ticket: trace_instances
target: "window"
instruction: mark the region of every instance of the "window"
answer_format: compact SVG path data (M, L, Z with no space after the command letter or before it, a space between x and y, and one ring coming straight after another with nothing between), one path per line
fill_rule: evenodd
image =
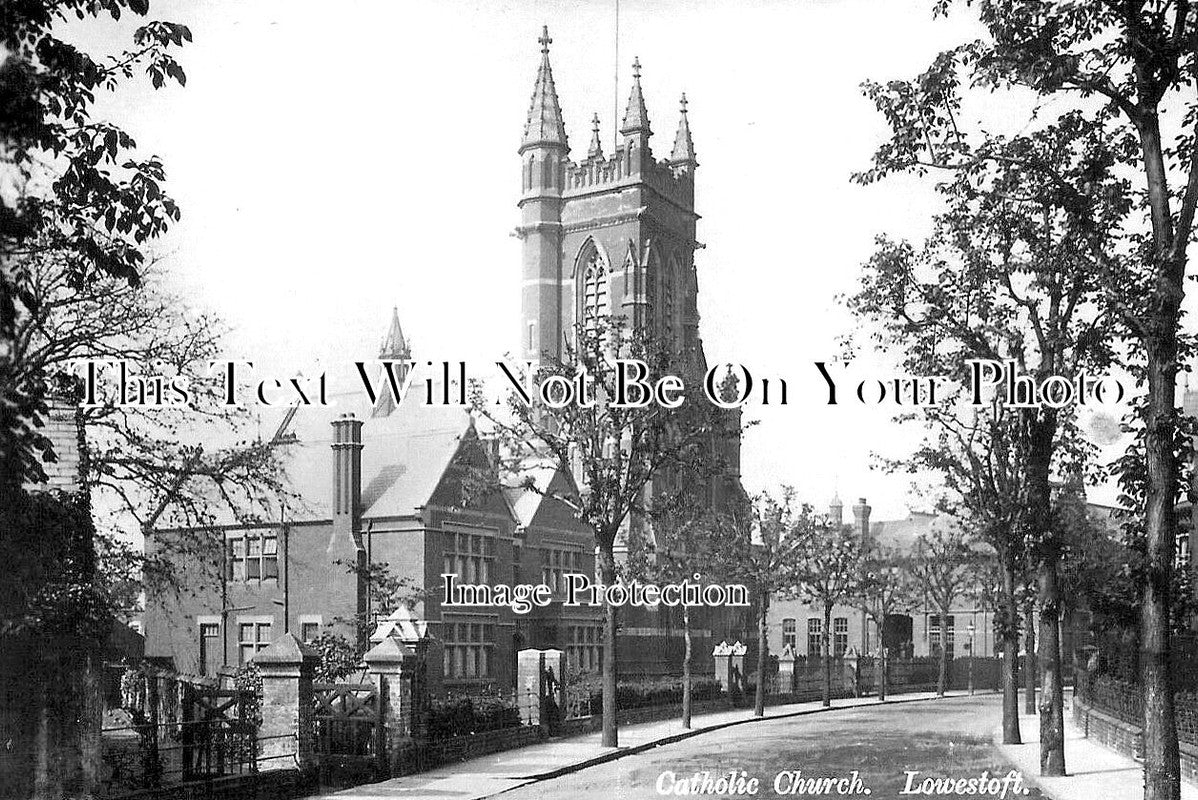
M599 670L600 656L599 642L603 639L597 626L571 625L566 630L565 650L567 663L571 669L583 672L593 672Z
M584 331L589 334L602 333L601 328L604 324L604 318L609 315L608 292L608 279L606 267L597 251L593 250L587 259L583 272L581 317Z
M300 636L300 640L304 643L311 643L320 636L322 624L322 619L318 616L303 616L299 618Z
M797 622L795 618L784 618L782 622L782 644L783 648L790 647L792 651L797 650Z
M807 649L809 657L819 657L822 653L822 620L818 618L810 618L807 622L807 637L808 647Z
M1176 542L1176 567L1185 569L1189 567L1191 560L1190 537L1190 533L1179 533Z
M446 623L444 630L445 641L443 658L444 676L448 678L492 678L494 667L495 624L488 622Z
M941 630L940 615L932 613L929 617L929 647L931 655L936 656L940 655L943 640L943 646L947 653L948 658L954 658L954 618L951 614L944 617L944 631Z
M279 578L278 553L278 540L275 531L252 532L237 534L229 539L227 577L233 581L260 581L264 579L275 579Z
M834 647L833 651L835 656L843 656L847 652L848 640L848 621L847 617L837 617L833 619L833 643Z
M249 663L256 654L269 646L271 639L272 621L239 621L238 628L239 664Z
M661 285L661 302L660 335L664 341L669 342L674 334L676 314L675 299L677 272L675 261L671 260L662 276Z
M447 532L446 550L443 556L443 572L457 575L457 582L480 585L489 585L493 577L493 565L496 549L496 540L493 535L461 532Z
M576 550L567 550L549 547L541 549L541 575L542 583L548 586L556 593L565 591L566 587L564 576L571 573L580 573L582 553Z

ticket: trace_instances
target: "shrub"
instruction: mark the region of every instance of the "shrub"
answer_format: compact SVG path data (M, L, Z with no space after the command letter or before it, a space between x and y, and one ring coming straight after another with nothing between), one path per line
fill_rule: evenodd
M428 733L431 739L440 739L521 725L519 709L506 698L498 696L457 696L433 702L429 710Z

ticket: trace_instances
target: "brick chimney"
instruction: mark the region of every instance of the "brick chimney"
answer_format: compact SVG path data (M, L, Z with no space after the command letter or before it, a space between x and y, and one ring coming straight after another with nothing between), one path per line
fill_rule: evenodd
M82 471L84 454L81 450L82 434L82 421L77 404L68 397L52 395L47 398L48 413L44 417L41 432L50 442L56 461L41 464L47 480L40 483L26 482L24 488L30 492L58 490L74 493L83 489Z
M361 431L363 423L351 414L345 414L333 421L333 478L332 511L335 538L343 533L353 535L357 533L361 507L361 452L362 448Z
M854 520L854 528L860 538L864 541L870 535L870 517L871 507L867 503L866 498L862 497L858 501L852 508Z
M332 530L327 551L333 559L352 559L358 565L354 590L354 605L357 618L361 621L356 632L359 646L364 647L369 633L365 621L368 610L368 588L367 579L368 557L360 532L362 471L361 466L362 441L361 436L362 422L350 414L345 414L333 421L333 463Z

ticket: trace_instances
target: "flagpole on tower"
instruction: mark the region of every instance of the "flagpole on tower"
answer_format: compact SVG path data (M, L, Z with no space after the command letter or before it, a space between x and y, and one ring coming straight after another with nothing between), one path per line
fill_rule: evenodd
M619 146L619 131L620 123L618 114L619 102L619 28L619 0L615 0L614 71L613 104L613 154Z

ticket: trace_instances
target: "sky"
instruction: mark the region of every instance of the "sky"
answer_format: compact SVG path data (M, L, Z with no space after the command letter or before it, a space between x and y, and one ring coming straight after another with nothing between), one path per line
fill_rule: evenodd
M188 77L186 88L131 88L101 99L100 113L133 133L143 152L161 155L184 219L156 247L178 288L196 305L219 313L232 328L226 352L284 374L316 372L375 356L395 305L418 359L489 363L516 349L519 330L520 242L514 237L520 182L519 143L539 58L541 25L549 25L554 76L575 158L584 153L595 111L610 153L617 76L615 0L537 2L440 0L328 2L153 2L150 15L188 24L195 40L178 53ZM750 491L793 484L801 498L822 507L837 492L847 504L867 496L877 519L901 517L927 502L912 495L908 477L879 471L874 453L899 457L917 441L919 431L894 424L889 407L824 406L814 361L835 359L854 323L837 298L852 291L877 234L919 239L937 205L928 183L904 177L863 188L849 181L887 134L883 121L859 89L861 81L914 77L939 51L980 33L967 12L933 21L929 3L900 0L620 0L617 110L623 115L634 57L639 58L656 154L669 153L683 90L700 165L697 175L699 310L709 362L743 362L758 376L790 380L790 405L750 408L760 423L745 436L742 474ZM133 25L124 20L75 29L92 52L110 50Z

